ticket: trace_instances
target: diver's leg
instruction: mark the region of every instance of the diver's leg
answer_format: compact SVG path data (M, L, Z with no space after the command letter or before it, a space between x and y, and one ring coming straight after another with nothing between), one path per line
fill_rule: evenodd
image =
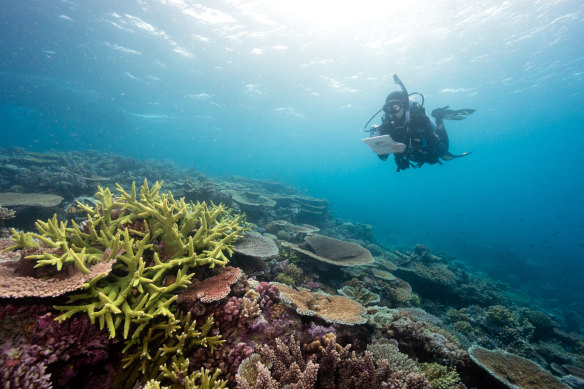
M443 120L441 118L436 120L436 133L439 139L439 148L440 146L439 156L442 156L448 153L449 147L449 140L448 135L445 128Z

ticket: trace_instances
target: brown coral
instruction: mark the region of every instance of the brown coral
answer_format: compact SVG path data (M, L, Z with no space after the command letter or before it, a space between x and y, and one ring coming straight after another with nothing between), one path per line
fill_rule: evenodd
M368 320L363 316L366 311L364 307L356 301L344 296L330 295L322 293L314 293L304 288L295 289L287 285L279 283L273 283L279 289L281 300L288 305L295 308L298 313L303 316L316 316L324 320L329 323L349 325L362 324Z
M282 242L282 245L319 262L321 264L325 264L337 266L358 266L372 263L374 259L368 250L358 244L340 240L316 234L312 234L305 238L308 250L288 242Z
M475 345L469 349L469 354L472 360L479 366L500 382L511 388L530 388L567 389L568 387L559 381L550 373L534 362L514 354L498 350L489 350L479 346Z
M0 203L6 206L26 206L49 207L56 207L63 201L63 197L51 194L35 193L19 193L8 192L4 193L0 193Z

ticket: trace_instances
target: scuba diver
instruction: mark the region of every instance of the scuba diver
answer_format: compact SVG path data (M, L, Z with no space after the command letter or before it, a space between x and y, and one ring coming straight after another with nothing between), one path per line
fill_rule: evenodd
M442 163L440 159L447 161L467 155L471 152L456 155L449 152L449 139L444 124L444 119L455 120L464 120L465 116L474 113L475 109L450 110L448 106L442 108L434 109L431 114L435 122L427 115L423 106L424 102L424 96L417 92L408 94L404 85L398 77L394 74L394 80L403 90L391 92L387 97L384 106L366 123L365 128L377 114L383 111L382 124L373 126L368 130L372 137L389 135L393 141L392 150L397 167L397 172L413 167L420 167L425 163L431 164ZM422 99L421 105L409 97L413 95L419 95ZM390 153L385 154L378 154L379 158L385 161Z

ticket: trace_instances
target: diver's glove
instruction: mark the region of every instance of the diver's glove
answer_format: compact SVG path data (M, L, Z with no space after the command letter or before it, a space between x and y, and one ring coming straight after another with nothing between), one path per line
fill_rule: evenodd
M446 107L434 109L430 115L438 120L442 120L447 112L449 106L444 106Z

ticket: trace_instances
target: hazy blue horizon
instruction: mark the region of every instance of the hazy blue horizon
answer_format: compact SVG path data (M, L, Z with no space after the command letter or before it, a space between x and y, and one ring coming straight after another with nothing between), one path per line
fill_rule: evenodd
M337 217L374 226L377 239L386 246L407 249L419 242L489 271L491 275L552 297L570 295L581 307L580 281L584 268L584 181L581 174L584 108L584 52L581 41L584 31L584 4L580 1L486 1L471 5L455 0L436 2L417 0L399 3L366 0L343 5L334 2L204 1L171 0L82 2L70 0L26 1L7 0L0 3L0 116L2 120L2 147L17 146L36 151L97 149L139 158L169 159L212 176L237 175L278 180L303 189L313 196L328 198ZM381 162L362 142L364 124L396 87L392 75L398 74L409 90L424 93L427 111L443 106L478 109L467 120L446 122L453 152L473 151L468 158L396 173L394 161Z

